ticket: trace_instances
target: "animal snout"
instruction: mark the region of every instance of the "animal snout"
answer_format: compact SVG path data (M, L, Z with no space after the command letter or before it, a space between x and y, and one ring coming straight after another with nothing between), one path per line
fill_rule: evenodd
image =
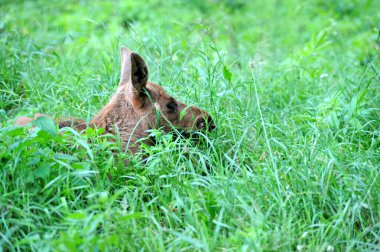
M198 129L202 130L213 131L216 127L215 122L214 124L213 120L211 116L206 117L208 118L204 118L202 117L197 120L197 123Z

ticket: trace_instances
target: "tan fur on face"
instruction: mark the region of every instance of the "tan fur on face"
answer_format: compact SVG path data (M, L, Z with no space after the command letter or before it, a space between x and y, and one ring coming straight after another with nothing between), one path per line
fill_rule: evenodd
M215 128L211 118L208 113L194 106L189 106L178 101L165 92L163 88L157 84L148 81L148 69L143 59L137 54L132 52L124 46L121 50L121 73L119 86L115 94L93 119L90 125L103 128L108 132L114 134L120 134L124 147L126 147L133 153L138 150L137 140L148 137L147 130L162 127L166 132L170 131L173 127L186 130L203 129L208 125L211 129ZM25 117L19 117L15 124L24 125L30 123L33 119ZM84 122L80 120L72 120L70 125L81 129L85 128ZM180 121L180 113L186 108L186 112ZM59 124L63 127L70 126L66 121ZM156 113L158 109L159 113Z

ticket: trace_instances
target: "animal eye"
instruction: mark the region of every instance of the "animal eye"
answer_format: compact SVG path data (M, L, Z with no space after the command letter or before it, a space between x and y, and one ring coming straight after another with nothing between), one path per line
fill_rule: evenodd
M166 105L169 113L171 113L175 112L175 111L177 108L177 104L172 102L171 102Z

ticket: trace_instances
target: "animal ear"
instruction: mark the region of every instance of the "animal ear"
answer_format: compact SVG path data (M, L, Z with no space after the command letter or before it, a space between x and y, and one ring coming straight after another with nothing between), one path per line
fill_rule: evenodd
M120 86L126 87L128 99L130 100L133 106L139 108L143 106L146 97L144 94L144 89L147 83L148 77L148 70L147 66L141 56L131 51L125 47L121 47L121 67Z
M141 56L136 53L131 53L132 74L131 76L132 84L133 87L136 94L141 95L144 91L144 89L147 83L148 77L148 70L147 66Z
M131 60L131 56L132 52L127 48L126 47L122 47L121 50L121 67L120 86L129 82L131 77L131 71L132 67Z

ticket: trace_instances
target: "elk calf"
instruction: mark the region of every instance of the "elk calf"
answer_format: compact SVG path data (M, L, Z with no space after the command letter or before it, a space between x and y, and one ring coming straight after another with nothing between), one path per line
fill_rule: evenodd
M91 121L90 126L100 127L105 129L106 132L114 134L120 134L124 147L128 147L131 152L135 153L139 148L137 141L148 136L147 130L152 129L156 129L162 127L165 132L169 132L173 127L182 130L213 130L215 126L210 115L206 112L194 106L189 106L177 100L165 92L163 88L157 84L148 81L148 69L143 59L137 54L132 52L124 46L121 50L121 72L119 86L115 94L110 100ZM32 121L32 118L20 117L16 120L16 124L24 125ZM73 121L71 125L80 130L84 129L84 121ZM69 121L59 122L59 127L71 126ZM34 119L42 115L36 113ZM131 144L126 146L129 141Z

